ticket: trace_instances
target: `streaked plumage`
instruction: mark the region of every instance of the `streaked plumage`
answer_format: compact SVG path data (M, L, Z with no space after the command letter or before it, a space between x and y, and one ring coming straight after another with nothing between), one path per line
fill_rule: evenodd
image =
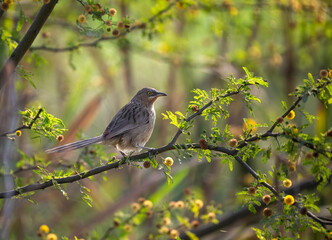
M156 117L155 115L154 104L158 97L163 96L167 96L165 93L159 92L155 89L151 88L143 88L133 97L129 103L119 110L105 130L103 134L99 136L75 142L47 150L46 153L57 153L65 151L69 151L84 147L96 143L111 145L115 147L124 154L128 154L132 152L139 152L145 145L150 138L153 131Z

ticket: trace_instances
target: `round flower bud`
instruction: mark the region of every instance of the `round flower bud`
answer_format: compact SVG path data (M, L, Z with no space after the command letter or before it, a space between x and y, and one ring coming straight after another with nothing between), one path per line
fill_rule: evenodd
M176 208L177 207L177 203L175 201L171 201L169 204L169 207L172 208Z
M167 157L166 159L165 157L164 163L166 166L171 167L172 166L174 162L172 158L171 157Z
M284 118L282 117L278 117L276 121L278 123L282 123L284 120Z
M292 109L286 116L286 118L291 120L294 119L295 115L295 113Z
M168 234L169 230L169 228L165 226L163 226L159 229L159 233L162 234Z
M296 164L295 163L291 163L288 167L290 172L295 172L296 170Z
M124 224L124 230L127 232L131 232L132 230L132 226L130 224L126 224L125 226Z
M64 140L64 136L62 135L58 135L56 138L57 141L60 142Z
M58 236L53 233L51 233L47 235L46 240L57 240L58 238L56 237Z
M322 69L321 71L320 69L320 77L323 78L327 78L329 74L329 73L326 69Z
M272 210L269 208L264 208L263 213L264 216L266 217L270 217L272 214Z
M5 2L1 4L1 10L5 11L8 10L9 6L8 3Z
M195 112L199 111L199 110L198 106L194 105L192 107L192 111Z
M200 147L203 149L208 149L208 144L206 140L204 139L200 139L199 142Z
M171 224L171 220L169 218L165 217L163 219L163 225L165 225L166 226Z
M111 26L112 24L113 23L109 20L106 20L105 23L106 26Z
M208 220L211 221L215 219L216 217L215 213L213 212L209 212L207 216Z
M146 168L150 168L151 164L151 162L149 161L144 161L143 165L145 169Z
M139 210L140 208L140 204L135 202L131 204L131 209L135 212Z
M184 202L182 201L177 201L176 203L176 207L180 209L184 208Z
M83 14L79 16L77 20L80 24L84 24L86 21L87 20L85 14L84 16Z
M248 188L248 192L250 195L254 195L256 192L256 187L250 187Z
M153 203L149 200L145 200L143 203L143 206L149 209L153 207Z
M124 27L124 23L123 22L119 22L118 21L117 26L119 29L123 29Z
M179 233L176 229L172 229L169 234L170 238L173 239L177 239L179 235Z
M110 10L109 8L109 13L111 17L112 15L112 17L116 15L117 11L115 8L111 8Z
M114 227L118 227L120 224L120 220L118 219L114 219L113 222Z
M48 226L44 224L40 226L39 231L42 233L49 233L49 229L50 230Z
M230 138L229 143L230 147L234 147L237 146L238 142L235 138L231 139Z
M287 188L288 188L292 186L292 181L289 179L285 179L283 182L283 186Z
M93 8L89 5L87 3L84 7L84 11L88 13L91 13L92 9Z
M267 205L271 202L271 196L269 195L265 195L262 197L262 201Z
M197 220L193 220L191 223L192 228L197 228L199 226L200 222Z
M118 29L115 29L112 31L112 35L116 37L119 36L120 32Z
M295 201L293 196L291 195L287 195L284 199L284 203L287 205L293 205Z
M196 199L195 202L196 206L200 209L204 206L204 204L202 200L198 199Z

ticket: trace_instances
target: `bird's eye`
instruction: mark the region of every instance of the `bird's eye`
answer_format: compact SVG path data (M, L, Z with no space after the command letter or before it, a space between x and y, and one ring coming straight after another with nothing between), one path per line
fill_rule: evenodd
M147 94L150 95L153 93L150 91L148 91Z

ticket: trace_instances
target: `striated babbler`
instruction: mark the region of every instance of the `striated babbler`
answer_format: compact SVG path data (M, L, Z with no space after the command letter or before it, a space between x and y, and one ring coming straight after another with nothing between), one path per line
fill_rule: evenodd
M153 131L156 117L154 106L154 102L161 96L167 96L167 94L158 91L152 88L144 88L139 90L129 103L120 109L118 113L115 115L110 123L107 127L102 135L87 139L67 144L47 150L46 153L56 153L73 150L97 143L114 146L116 148L122 153L127 155L133 152L139 152L145 145L150 138Z

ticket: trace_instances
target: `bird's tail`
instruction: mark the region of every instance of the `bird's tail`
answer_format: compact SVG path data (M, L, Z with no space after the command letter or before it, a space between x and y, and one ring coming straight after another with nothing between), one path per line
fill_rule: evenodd
M103 135L99 136L83 140L78 141L61 146L46 150L47 155L48 154L57 153L68 151L71 151L77 149L88 146L89 145L103 141L102 140L102 136Z

